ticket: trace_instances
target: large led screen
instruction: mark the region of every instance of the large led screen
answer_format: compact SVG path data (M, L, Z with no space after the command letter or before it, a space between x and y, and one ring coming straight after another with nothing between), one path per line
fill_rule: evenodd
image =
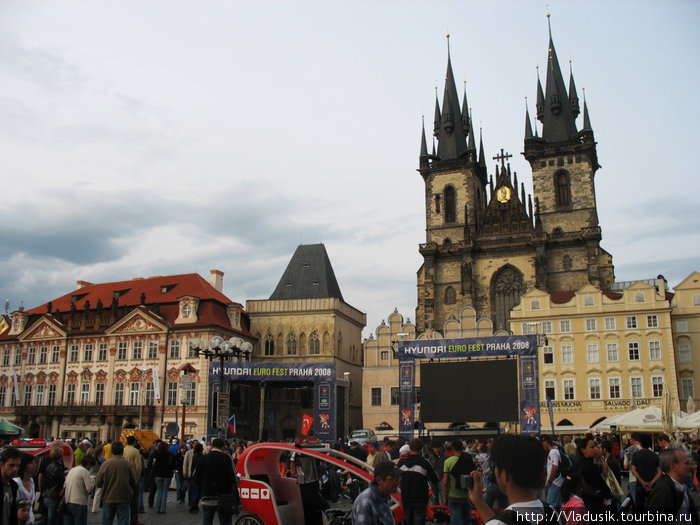
M494 422L517 421L519 417L517 359L499 360L430 363L422 362L420 367L421 421L426 422Z

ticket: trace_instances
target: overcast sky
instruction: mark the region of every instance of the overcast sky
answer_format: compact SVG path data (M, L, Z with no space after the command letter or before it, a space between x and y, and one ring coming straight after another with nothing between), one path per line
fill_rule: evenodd
M534 115L537 67L546 64L548 39L545 1L259 2L189 1L65 1L1 0L0 17L0 297L10 299L10 310L33 307L73 290L76 281L107 282L148 276L198 272L208 278L210 268L225 271L224 292L235 301L267 298L272 293L298 244L325 243L346 302L368 314L366 337L395 309L414 321L419 242L425 242L424 185L417 171L422 113L431 134L436 82L442 95L447 57L446 33L449 29L453 69L461 92L464 79L474 120L482 129L488 159L502 148L513 154L512 167L531 192L531 170L522 157L526 95ZM566 79L571 58L580 99L584 87L602 168L595 177L603 247L613 254L617 281L650 278L663 273L673 286L700 267L697 140L699 136L700 1L550 1L552 33Z

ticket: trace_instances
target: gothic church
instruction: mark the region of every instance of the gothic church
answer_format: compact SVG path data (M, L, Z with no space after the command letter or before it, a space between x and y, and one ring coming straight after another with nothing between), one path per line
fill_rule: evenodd
M533 287L548 293L576 290L589 283L605 290L614 282L613 257L600 246L602 234L597 215L594 178L599 167L594 136L585 99L583 103L582 128L578 129L576 121L581 109L572 73L566 88L554 46L550 26L547 70L544 90L538 74L536 116L541 123L541 135L534 131L526 108L524 155L531 165L534 195L528 196L507 162L509 156L502 151L496 157L500 163L494 175L488 177L483 144L480 138L478 152L465 89L461 105L456 87L449 52L442 105L436 96L432 153L428 152L425 128L422 133L418 170L425 182L426 241L418 246L424 262L418 271L416 321L418 334L432 328L441 332L447 321L458 316L465 304L475 308L478 316L492 319L494 332L509 330L509 311L520 301L520 297Z

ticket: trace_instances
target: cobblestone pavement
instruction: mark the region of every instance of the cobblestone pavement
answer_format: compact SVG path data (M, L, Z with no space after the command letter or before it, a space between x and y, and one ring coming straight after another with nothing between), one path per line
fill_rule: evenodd
M148 508L146 503L146 512L139 515L139 521L145 525L201 525L201 513L197 514L189 514L188 505L177 502L175 491L170 490L168 496L165 514L158 514L154 508ZM102 514L100 508L96 513L88 512L88 525L101 525ZM351 501L342 498L339 502L331 504L331 506L348 510L351 508ZM214 525L218 524L218 518L214 518ZM145 493L146 502L149 494ZM300 524L287 524L290 525L302 525ZM113 523L116 525L116 518Z

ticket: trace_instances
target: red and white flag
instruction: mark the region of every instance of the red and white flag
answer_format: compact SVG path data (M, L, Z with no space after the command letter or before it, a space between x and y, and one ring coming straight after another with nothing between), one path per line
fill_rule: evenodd
M312 425L314 420L312 417L306 414L303 414L302 427L301 431L302 435L306 436L311 428Z

